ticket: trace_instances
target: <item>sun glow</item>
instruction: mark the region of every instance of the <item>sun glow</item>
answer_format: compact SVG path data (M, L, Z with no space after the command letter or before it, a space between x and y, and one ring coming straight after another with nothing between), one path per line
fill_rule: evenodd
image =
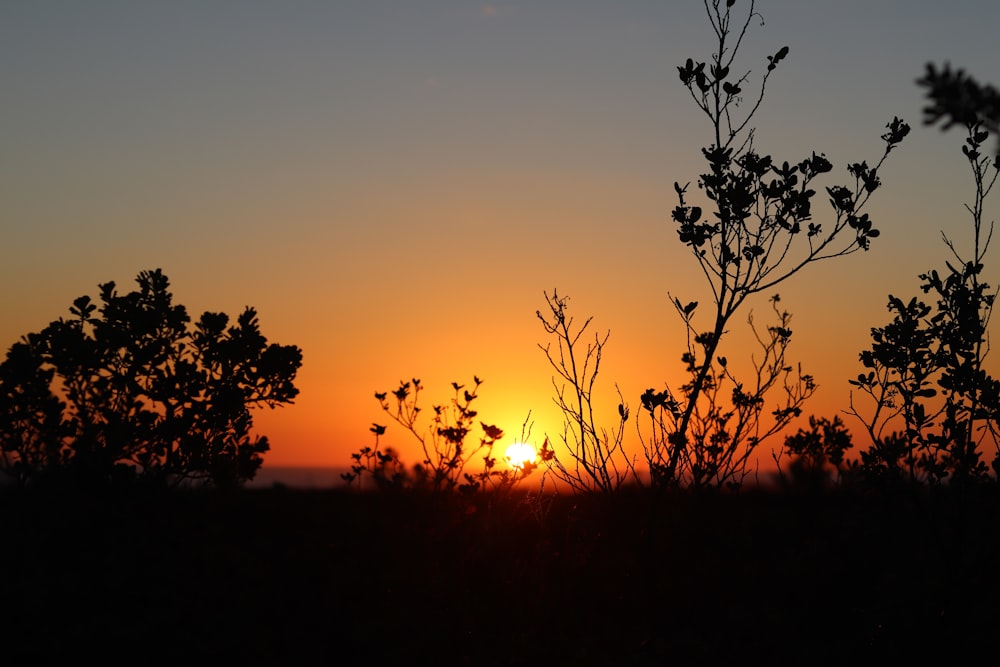
M535 449L532 445L524 443L514 443L507 448L505 452L505 457L511 467L519 470L524 468L526 464L535 462L537 458L537 454Z

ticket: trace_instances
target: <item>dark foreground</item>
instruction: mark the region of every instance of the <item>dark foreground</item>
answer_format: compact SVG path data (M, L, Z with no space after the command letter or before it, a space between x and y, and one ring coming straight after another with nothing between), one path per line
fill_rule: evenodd
M971 496L954 494L674 496L624 495L610 499L558 497L546 508L526 498L481 499L465 506L426 497L359 496L335 492L270 489L221 494L193 493L70 497L17 493L0 494L0 634L4 664L79 663L95 657L105 664L471 664L832 664L973 663L995 664L1000 638L1000 501L995 490Z

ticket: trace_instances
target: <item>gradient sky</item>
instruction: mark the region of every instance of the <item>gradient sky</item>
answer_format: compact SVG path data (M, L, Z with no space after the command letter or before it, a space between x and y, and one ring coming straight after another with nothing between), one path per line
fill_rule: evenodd
M127 291L140 270L162 268L191 314L256 306L267 338L304 349L299 397L293 406L256 413L257 427L273 441L264 465L345 465L350 452L370 443L371 422L387 423L372 395L412 376L424 380L427 404L448 401L450 381L483 377L479 415L514 436L532 410L534 443L559 430L536 310L544 307L543 289L570 295L572 312L611 334L597 391L609 413L616 407L615 381L636 412L642 390L680 381L683 330L666 294L707 302L706 285L670 222L674 181L696 181L710 128L677 78L677 64L710 57L712 35L700 0L545 0L488 4L455 0L64 2L7 0L0 5L0 220L0 347L65 315L72 300L111 279ZM963 204L973 194L960 134L921 126L922 93L914 83L928 61L954 63L986 81L1000 80L1000 3L993 0L761 0L740 63L759 74L768 54L787 44L791 53L772 78L758 121L757 147L783 161L823 151L836 166L830 184L847 181L846 162L878 159L885 123L898 114L915 129L887 166L870 213L882 233L870 252L812 267L777 291L794 316L791 354L822 386L806 412L830 416L845 408L870 328L887 322L886 294L915 295L921 271L944 265L943 228L960 244L969 238ZM392 425L385 439L413 463L418 450ZM724 353L737 359L746 330L737 322ZM827 220L825 198L817 196L816 219Z

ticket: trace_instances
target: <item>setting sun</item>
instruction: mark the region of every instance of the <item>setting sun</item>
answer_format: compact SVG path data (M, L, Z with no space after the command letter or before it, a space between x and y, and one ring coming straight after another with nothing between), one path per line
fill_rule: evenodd
M505 457L511 467L517 469L522 469L528 463L533 463L536 461L537 453L532 445L524 443L515 443L506 448Z

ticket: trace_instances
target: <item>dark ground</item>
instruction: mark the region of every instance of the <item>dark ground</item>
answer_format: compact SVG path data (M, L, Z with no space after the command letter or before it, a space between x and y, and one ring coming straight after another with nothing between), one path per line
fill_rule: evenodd
M91 656L107 663L156 664L603 664L934 664L996 664L1000 635L1000 497L995 488L975 494L908 492L887 495L791 494L559 497L546 509L523 497L481 498L464 506L425 496L380 496L274 488L222 493L60 495L17 492L0 493L0 659L5 664L78 663Z

